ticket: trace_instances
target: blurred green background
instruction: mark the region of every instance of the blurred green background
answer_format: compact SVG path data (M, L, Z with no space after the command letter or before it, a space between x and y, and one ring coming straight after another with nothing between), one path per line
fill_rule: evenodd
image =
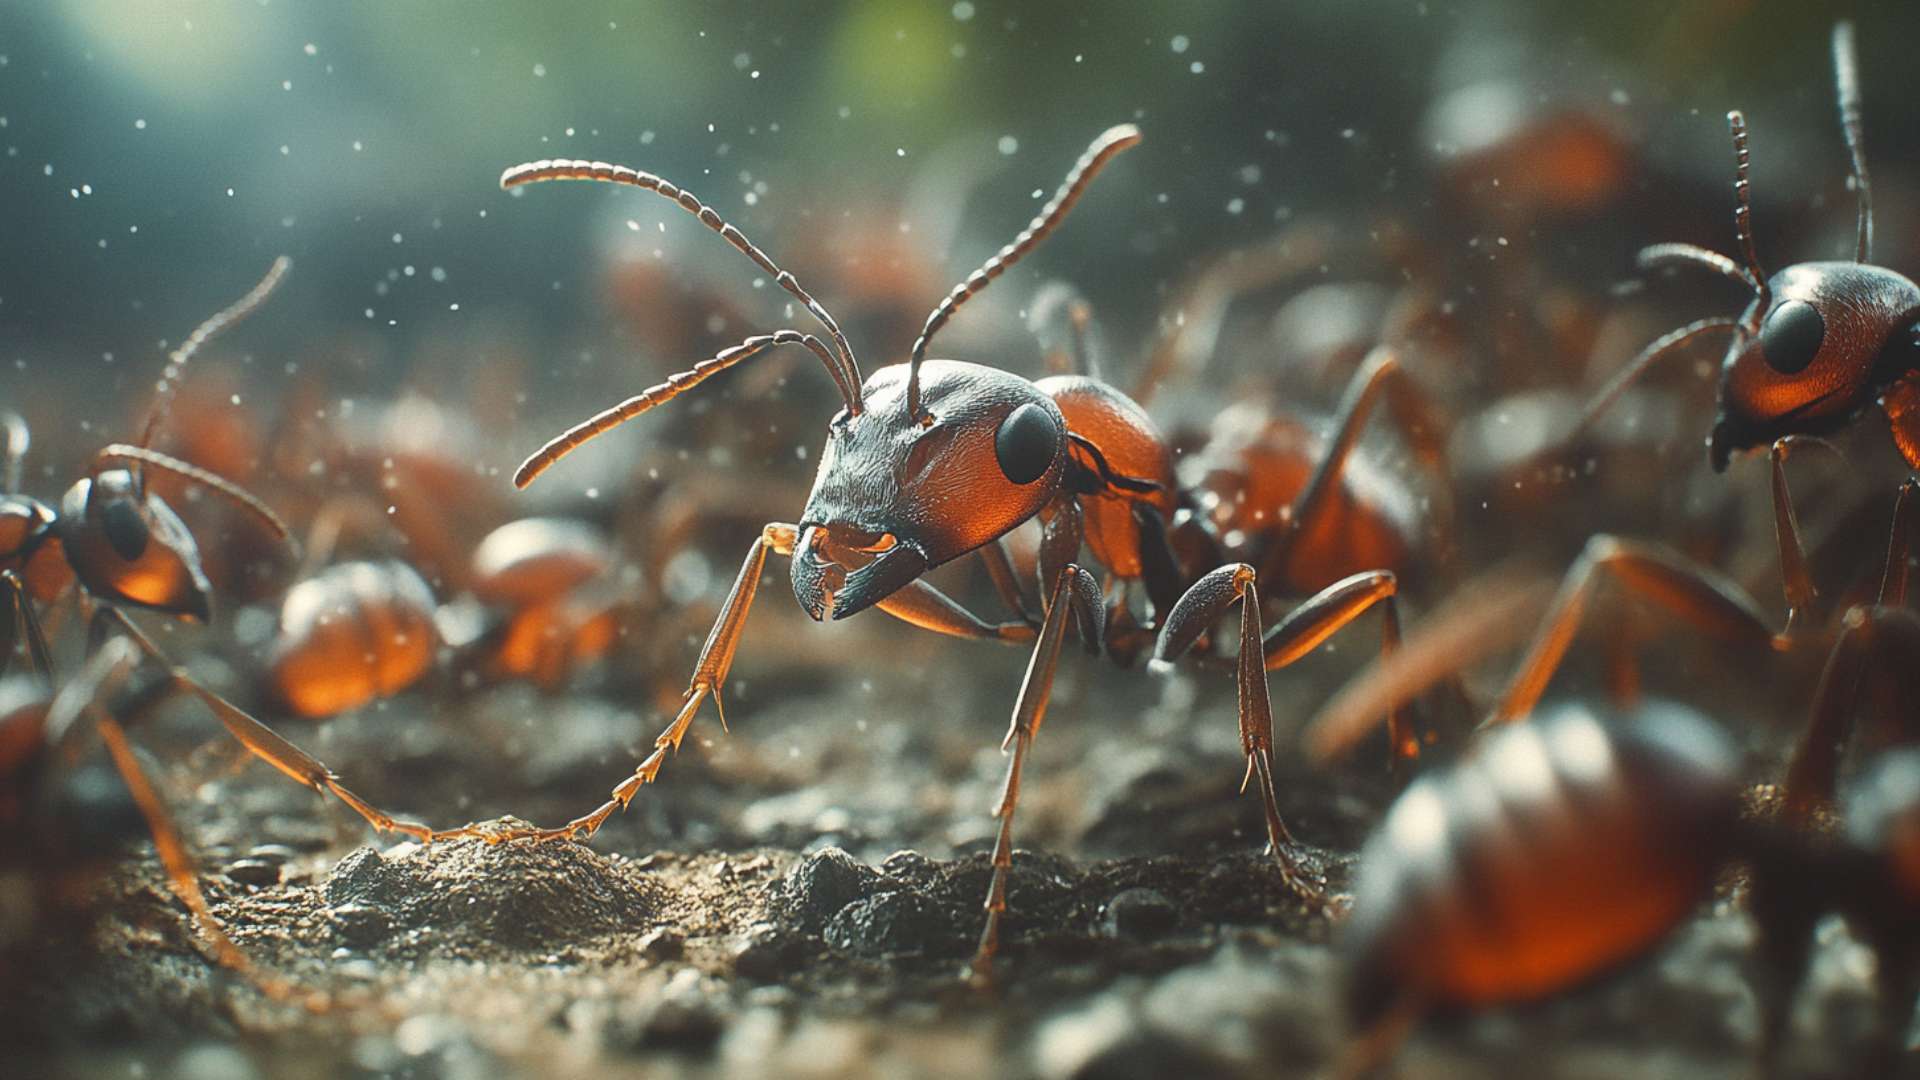
M249 342L288 352L343 332L353 344L328 354L366 385L397 382L428 341L456 353L477 343L519 340L590 401L635 381L596 348L610 328L599 275L626 222L643 254L751 303L753 270L691 223L629 191L543 192L515 200L495 187L502 167L534 157L581 156L631 163L685 183L771 250L834 309L867 226L905 237L931 268L922 308L1021 225L1089 137L1113 122L1137 120L1148 138L1005 293L1024 294L1045 274L1067 275L1098 304L1118 341L1139 340L1168 284L1203 259L1313 213L1396 214L1464 254L1475 229L1435 194L1431 111L1449 90L1490 79L1607 116L1642 154L1627 188L1595 212L1530 224L1585 260L1596 283L1628 275L1634 247L1670 237L1727 246L1725 109L1738 103L1753 117L1762 251L1783 254L1787 225L1819 220L1829 241L1850 227L1824 35L1838 4L1501 3L1443 0L1242 4L1008 4L987 0L838 4L292 4L52 0L0 6L0 186L9 255L0 265L0 394L20 400L53 393L86 416L106 386L134 395L148 375L103 357L150 359L287 251L300 269ZM1882 181L1884 259L1900 266L1912 216L1900 183L1918 134L1906 46L1920 27L1920 4L1886 3L1861 8L1869 145ZM869 367L898 358L912 327L892 324L857 340ZM1676 208L1698 218L1672 236Z

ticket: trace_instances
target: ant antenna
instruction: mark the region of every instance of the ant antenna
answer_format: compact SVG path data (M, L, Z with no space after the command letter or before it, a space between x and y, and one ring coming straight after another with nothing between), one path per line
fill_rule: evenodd
M172 474L205 487L225 497L240 507L262 524L277 539L293 546L290 531L282 519L262 501L225 478L167 454L140 446L124 444L109 444L95 455L95 469L110 462L131 462Z
M1761 286L1747 270L1730 258L1718 252L1685 243L1660 243L1643 248L1636 256L1637 267L1643 272L1650 272L1679 263L1703 268L1757 290Z
M909 364L906 403L910 418L920 416L918 373L931 339L963 303L1031 251L1054 230L1112 156L1137 144L1142 139L1138 127L1125 123L1106 130L1094 140L1073 167L1053 197L1013 240L952 289L930 314L912 349Z
M1737 202L1735 217L1736 230L1748 270L1756 286L1757 298L1755 307L1756 319L1765 312L1771 297L1765 273L1758 259L1752 229L1751 212L1750 154L1744 113L1737 109L1729 112L1727 117L1736 155L1736 172L1735 191Z
M283 254L277 258L262 279L241 298L201 323L169 356L141 435L139 446L143 448L150 446L155 432L165 416L184 368L197 352L209 341L250 314L269 298L291 266L291 259Z
M1853 23L1842 21L1835 25L1832 35L1832 46L1840 120L1851 159L1852 173L1858 197L1858 217L1855 261L1863 263L1871 259L1873 224L1870 180L1864 154L1860 88Z
M846 337L834 318L800 285L795 277L779 266L740 231L689 192L660 177L633 168L596 161L554 159L524 163L505 170L499 181L504 191L528 184L560 180L587 180L626 185L653 192L674 202L748 257L802 304L827 332L834 344L834 353L822 357L841 394L849 416L863 412L860 369ZM743 355L734 357L732 363L747 358Z
M1663 358L1703 335L1723 331L1739 332L1740 324L1736 318L1716 317L1695 321L1661 336L1649 344L1614 376L1590 401L1566 442L1570 444L1576 442L1588 433L1602 414L1614 404L1631 384Z
M777 345L801 344L813 351L831 371L835 369L835 357L817 337L788 329L753 336L684 372L671 375L667 381L656 385L575 425L550 441L523 462L512 478L516 488L524 489L537 477L579 446L603 433L684 393L710 377ZM858 412L858 394L847 399L849 415Z

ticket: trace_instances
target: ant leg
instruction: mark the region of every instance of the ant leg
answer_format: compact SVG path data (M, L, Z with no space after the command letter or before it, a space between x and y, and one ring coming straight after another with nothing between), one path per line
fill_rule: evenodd
M1785 633L1791 633L1799 619L1817 601L1817 591L1808 565L1785 470L1786 460L1792 451L1804 445L1824 445L1815 440L1790 436L1774 440L1769 453L1773 509L1780 566L1788 609Z
M1296 853L1296 844L1279 813L1273 779L1273 728L1255 570L1245 563L1223 566L1201 577L1171 610L1156 642L1154 664L1161 670L1185 653L1200 633L1217 621L1228 606L1238 599L1241 605L1241 629L1237 668L1238 712L1242 748L1248 762L1243 786L1257 778L1271 851L1279 863L1285 884L1304 899L1318 904L1325 900L1319 888L1308 881Z
M1526 639L1526 628L1541 618L1555 589L1553 579L1505 567L1486 573L1462 585L1414 628L1389 663L1379 658L1332 698L1306 728L1303 738L1311 757L1324 763L1351 749L1377 725L1380 717L1398 704L1409 701L1497 653L1518 646Z
M1000 926L1007 907L1006 894L1012 859L1012 825L1020 791L1022 771L1029 748L1044 720L1070 609L1077 612L1082 630L1097 645L1104 616L1098 585L1087 571L1072 563L1062 568L1050 592L1046 612L1002 747L1003 754L1011 748L1011 757L1003 788L994 812L1000 823L992 856L992 876L985 904L986 920L970 970L970 978L977 986L991 982L992 960L998 949Z
M233 971L271 999L299 1003L315 1012L325 1011L332 1004L326 994L296 990L290 983L260 970L228 936L203 895L183 839L168 810L132 750L121 724L102 707L101 701L117 690L141 657L139 648L124 639L109 640L56 698L49 712L49 731L69 727L71 717L83 712L91 721L146 822L172 891L189 911L204 940L211 946L216 962Z
M1175 322L1153 347L1143 371L1128 396L1145 407L1163 382L1172 377L1192 377L1212 360L1231 305L1239 298L1283 285L1287 280L1324 265L1334 253L1341 234L1329 221L1310 221L1293 226L1254 248L1230 253L1201 270L1186 283L1171 308Z
M1901 486L1897 497L1888 551L1878 598L1880 606L1906 607L1911 568L1915 553L1914 494L1920 487L1920 482L1910 476Z
M725 721L721 692L729 672L770 551L789 556L798 540L798 526L786 523L768 523L755 540L705 642L677 715L655 739L653 751L637 765L632 773L613 788L607 800L593 810L554 828L490 829L473 824L435 834L436 839L478 837L492 843L515 840L552 841L591 838L612 814L625 808L644 785L653 782L669 754L677 751L702 703L711 696L724 729Z
M1716 572L1699 565L1662 546L1604 535L1593 538L1568 572L1529 649L1486 724L1508 723L1531 712L1580 628L1593 594L1605 575L1636 596L1655 603L1705 633L1723 640L1776 649L1784 639L1768 628L1765 616L1737 585Z
M1311 534L1329 508L1337 504L1332 497L1338 489L1336 480L1363 432L1380 395L1411 395L1417 392L1390 349L1376 348L1349 382L1338 409L1335 434L1299 496L1289 508L1286 527L1276 541L1277 556L1268 559L1267 565L1284 566L1294 553L1293 544L1300 536ZM1442 433L1424 431L1424 421L1420 430L1407 429L1405 435L1418 451L1422 441L1430 435L1437 437Z
M1030 626L1037 627L1040 621L1033 613L1018 583L1018 579L1003 537L978 549L992 584L1004 604Z
M1157 619L1164 619L1186 591L1187 583L1169 538L1166 520L1155 506L1144 501L1135 501L1130 508L1140 538L1139 551L1143 581Z
M24 638L29 659L36 672L51 685L54 677L48 645L24 582L14 570L0 571L0 589L13 609L11 616L3 620L5 629L0 629L0 673L4 674L11 661L17 646L16 634Z
M1397 607L1397 576L1386 570L1360 572L1334 583L1288 612L1265 637L1263 645L1266 670L1276 670L1288 666L1317 648L1322 642L1375 605L1380 606L1382 621L1380 654L1383 664L1400 648L1401 628ZM1387 710L1390 767L1396 770L1417 761L1422 748L1404 701Z
M879 608L907 623L945 635L970 639L1021 642L1035 640L1036 629L1023 620L996 624L987 622L924 580L915 579L875 605Z
M1913 680L1920 669L1920 615L1909 609L1858 605L1842 616L1842 633L1834 645L1821 676L1807 726L1789 762L1783 793L1783 814L1790 823L1804 825L1818 806L1831 802L1836 787L1839 760L1857 714L1863 685L1870 675L1898 676Z
M175 688L199 698L234 739L253 754L296 782L323 795L330 793L355 811L379 833L398 832L423 843L430 842L436 834L424 825L391 816L347 789L331 769L263 724L249 713L196 681L182 668L174 664L126 614L110 604L101 604L95 617L95 633L105 632L105 621L112 621L142 652L167 670Z

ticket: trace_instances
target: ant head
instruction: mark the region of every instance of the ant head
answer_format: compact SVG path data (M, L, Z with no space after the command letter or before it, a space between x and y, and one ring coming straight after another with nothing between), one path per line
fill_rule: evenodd
M1733 452L1766 445L1788 434L1819 434L1847 421L1906 359L1913 346L1910 330L1920 309L1920 287L1898 273L1868 263L1800 263L1775 274L1740 319L1722 366L1718 416L1708 443L1713 467L1723 470Z
M209 619L211 587L202 568L196 544L182 521L159 497L145 490L130 469L106 469L75 483L65 494L56 528L75 573L90 592L114 602L127 603L198 621Z
M1058 489L1066 462L1067 426L1059 408L1031 382L994 368L934 359L920 366L918 417L903 408L909 384L907 364L877 370L862 390L869 407L858 415L841 414L832 422L814 485L799 523L801 534L791 559L795 598L813 619L842 618L871 606L932 568L988 543L1037 513Z

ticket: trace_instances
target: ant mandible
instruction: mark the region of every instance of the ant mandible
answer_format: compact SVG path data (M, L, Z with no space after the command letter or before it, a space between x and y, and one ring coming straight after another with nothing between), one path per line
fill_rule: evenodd
M522 488L581 444L776 345L801 345L818 357L839 390L844 406L831 420L814 487L797 523L769 522L754 542L707 639L679 710L650 753L598 808L557 828L500 830L474 825L444 835L543 840L588 837L653 779L708 697L724 719L721 697L768 555L789 556L794 597L813 619L844 618L873 607L928 630L963 638L1035 643L1003 747L1012 751L1001 797L984 929L970 970L977 981L989 978L1004 913L1012 850L1012 822L1027 753L1043 720L1067 623L1074 618L1089 652L1098 654L1109 621L1098 582L1078 561L1083 543L1114 578L1143 584L1161 612L1154 657L1169 662L1188 650L1235 600L1242 604L1237 665L1239 727L1250 781L1257 779L1269 843L1288 885L1312 904L1327 903L1279 814L1274 788L1272 719L1265 671L1291 663L1376 604L1389 614L1384 645L1397 639L1391 572L1354 573L1311 596L1263 636L1255 569L1239 562L1190 576L1173 552L1166 525L1181 500L1170 449L1140 406L1117 389L1088 375L1055 376L1037 383L993 367L926 356L931 339L963 303L1031 251L1056 227L1103 166L1142 137L1133 125L1119 125L1096 137L1056 193L1022 232L948 294L930 314L907 362L881 368L864 382L847 340L832 316L787 272L695 196L652 174L600 162L546 159L510 168L500 178L504 189L551 180L594 180L636 187L669 198L752 260L817 320L827 338L791 329L758 334L573 427L530 456L513 478ZM992 623L923 581L924 572L969 553L981 553L1003 603L1025 613L1001 537L1036 517L1041 525L1041 618ZM1330 505L1324 494L1345 455L1329 452L1297 505L1268 515L1284 541L1308 531ZM1342 431L1362 423L1382 381L1398 370L1390 356L1370 365L1339 422Z

